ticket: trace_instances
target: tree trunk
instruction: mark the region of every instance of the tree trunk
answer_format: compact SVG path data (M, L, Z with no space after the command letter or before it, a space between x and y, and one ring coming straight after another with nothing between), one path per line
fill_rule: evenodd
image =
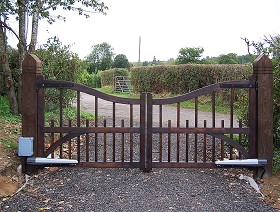
M19 20L19 38L20 40L18 45L19 53L19 69L20 73L18 79L18 103L19 111L21 114L22 96L22 89L21 91L22 85L22 81L21 77L22 71L22 62L26 54L26 5L26 0L20 0L19 2L18 0L19 12L18 10Z
M6 36L4 28L1 25L0 27L0 63L2 66L4 75L5 85L7 90L7 94L9 99L11 112L15 115L18 114L18 107L17 100L13 83L13 80L11 70L9 64L7 51L7 47Z
M32 23L31 40L29 45L29 49L28 51L29 53L33 53L35 51L37 42L38 30L39 13L39 7L38 9L40 2L38 2L38 5L35 9L34 7L34 11L32 19Z

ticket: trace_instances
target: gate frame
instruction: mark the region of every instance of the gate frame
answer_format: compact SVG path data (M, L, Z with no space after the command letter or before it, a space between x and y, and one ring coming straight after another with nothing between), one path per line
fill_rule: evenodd
M265 55L261 55L257 57L253 63L253 73L249 80L251 83L255 83L257 86L257 92L249 91L249 98L250 134L250 140L256 142L250 142L249 149L249 154L251 158L258 158L267 159L267 166L265 167L265 172L264 177L268 177L272 175L273 136L273 98L272 94L273 90L272 61ZM42 88L38 91L37 82L43 79L42 72L42 64L40 60L36 55L28 54L23 61L22 83L22 137L34 137L34 156L41 156L42 147L36 142L41 135L38 133L40 132L38 124L42 121L44 114L38 115L44 110L42 105L38 105L38 100L37 93L44 92ZM144 170L152 166L151 153L150 155L151 148L144 149L144 155L146 153L146 157L143 162L140 158L140 169ZM148 116L146 117L141 117L142 121L147 121L147 132L152 129L151 123L152 116ZM26 171L26 157L22 157L23 170ZM148 132L146 140L151 139L152 134ZM152 98L151 94L147 93L146 98ZM149 110L152 105L147 105L145 110ZM258 176L261 176L261 170L258 171ZM144 145L152 145L150 141ZM146 129L139 130L144 133ZM146 160L145 168L143 167Z

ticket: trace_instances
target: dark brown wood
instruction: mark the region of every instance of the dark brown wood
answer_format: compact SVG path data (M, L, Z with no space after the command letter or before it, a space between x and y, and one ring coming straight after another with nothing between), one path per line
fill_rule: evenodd
M257 114L257 126L258 158L267 159L267 166L265 166L265 170L264 177L268 177L272 175L272 167L273 145L273 97L272 93L273 89L272 63L272 61L265 55L260 55L253 63L253 73L257 78L258 87L257 108L258 109ZM258 175L261 176L262 172L260 169Z
M171 133L168 133L168 150L167 148L168 154L168 162L172 161L171 160ZM171 120L168 120L168 128L171 128Z
M41 122L44 117L44 113L41 113L40 117L38 117L38 110L44 110L44 101L41 101L37 106L37 87L36 83L38 79L42 78L42 64L39 58L32 54L27 54L25 58L22 63L23 70L22 71L22 130L22 137L33 137L35 142L34 141L33 146L34 156L42 156L44 148L44 139L42 134L38 134L38 128L43 127L44 123ZM41 97L43 96L44 92L42 89L38 90ZM24 166L25 168L25 164L21 164Z
M143 92L140 96L140 131L140 170L145 171L146 161L146 94L144 93Z
M234 105L233 107L234 103L234 88L231 88L230 91L230 127L233 128L233 121ZM229 155L230 153L230 160L234 159L233 158L233 149L231 145L230 147L229 151L230 149ZM233 134L230 134L230 139L233 139Z
M105 133L103 132L112 133L140 133L140 129L137 127L105 127L107 128L101 127L89 127L87 128L83 127L77 128L79 127L61 127L63 128L57 127L45 127L43 131L43 133L53 133L51 132L60 133L74 133L78 134L91 133ZM193 133L202 134L218 134L216 133L225 134L237 134L241 133L244 134L248 134L250 133L250 129L245 127L240 129L241 128L180 128L174 127L170 128L166 127L158 128L160 127L153 127L151 130L152 133L184 133L195 134Z
M51 133L51 138L50 145L51 147L54 143L54 133ZM51 122L50 126L53 127L54 127L54 120L51 120ZM54 158L54 152L51 153L51 158Z
M106 162L107 160L107 135L105 131L104 133L104 150L103 154L104 158L103 157L103 162ZM105 129L107 125L106 119L104 119L104 122L103 125Z
M207 138L205 133L204 132L203 146L203 162L206 162L206 157L207 143ZM207 122L208 121L204 120L204 128L208 127L207 126Z
M147 106L147 132L146 139L147 137L146 144L146 162L145 171L148 172L152 169L152 147L153 135L152 131L153 125L153 100L151 92L146 94Z
M80 117L80 110L81 112L80 106L81 108L80 99L80 91L77 91L77 127L79 128L81 123L79 122L81 122ZM77 157L78 163L81 159L81 146L80 142L81 142L80 136L78 136L77 139Z
M59 112L60 116L59 114L60 117L59 122L60 129L63 125L63 90L61 89L59 89L59 105L60 111L59 109L60 113ZM59 152L59 157L62 158L62 147L63 149L62 145L60 145ZM62 133L60 133L60 140L63 136Z
M224 152L224 142L221 138L221 158L219 159L224 160L225 153ZM225 124L224 120L221 120L221 128L224 128L225 126Z
M179 162L180 158L180 135L181 134L177 133L177 162ZM177 127L180 127L180 103L177 103Z
M89 142L90 138L89 137L89 133L86 133L86 162L89 162ZM89 127L89 120L86 120L86 127Z
M122 141L121 145L122 149L121 156L121 161L124 162L125 154L125 146L124 133L121 133L121 143ZM123 129L124 125L124 120L121 120L121 126Z
M102 93L94 89L71 82L61 81L44 80L40 72L36 77L38 93L37 116L36 135L38 139L37 146L37 155L41 155L46 156L53 153L59 146L61 157L64 143L68 141L69 157L71 159L71 139L77 138L78 156L79 166L96 167L128 167L133 168L138 167L142 170L149 171L154 167L161 167L165 168L170 167L176 168L197 167L215 167L214 163L216 154L215 143L217 139L221 139L221 158L223 161L224 155L224 142L227 142L232 148L236 148L245 158L254 155L259 157L256 150L256 142L259 137L261 129L259 125L261 117L255 118L261 112L256 113L256 101L264 111L264 104L261 99L260 94L257 98L255 89L259 89L256 83L257 79L262 81L262 96L267 92L264 88L271 78L269 72L270 70L263 61L254 66L254 76L247 80L219 83L205 87L184 95L165 99L153 99L152 94L148 93L141 94L140 99L135 99L116 97ZM233 128L234 98L234 88L249 89L250 107L250 123L248 127ZM57 88L61 91L60 100L60 119L58 127L44 127L44 89L50 89ZM77 91L77 126L63 126L62 99L63 99L62 90L71 89ZM216 117L216 92L226 88L230 88L230 127L225 128L223 121L220 128L215 127ZM95 116L94 127L89 126L88 120L85 127L80 127L80 91L91 95L95 97L94 112ZM212 94L212 126L208 128L206 120L203 127L198 127L198 97L207 94ZM98 126L98 98L113 102L113 126L107 126L105 118L103 126ZM181 127L180 102L192 100L193 98L195 102L194 119L194 127L189 128L189 120L186 121L186 127ZM177 124L173 128L170 119L167 127L163 127L163 105L177 104ZM130 116L129 123L125 128L124 120L121 120L121 126L116 127L116 103L125 104L130 105ZM140 134L140 162L134 162L134 149L133 145L134 133ZM153 136L158 133L159 135L159 162L152 161L152 156ZM113 133L113 138L112 157L112 162L107 161L107 133ZM186 162L180 162L181 134L186 134ZM98 137L99 133L103 133L104 137L104 145L103 160L98 161ZM50 133L51 137L54 135L60 135L57 141L52 141L53 144L44 152L44 138L46 133ZM86 134L85 162L80 162L80 136ZM91 162L89 158L89 134L94 133L94 150L95 154L94 159L95 162ZM116 161L116 133L121 133L121 161ZM250 154L239 144L242 134L248 134L250 138L249 146ZM134 105L140 105L140 126L134 126L133 114ZM212 135L212 155L211 162L207 162L207 135ZM193 161L189 162L189 134L194 134L194 144ZM198 162L198 134L203 134L202 162ZM153 107L159 104L159 126L153 126ZM163 161L163 134L167 133L167 161ZM125 138L126 134L129 138L129 150L125 151ZM233 134L239 134L239 143L233 140ZM173 151L171 142L177 143L177 147ZM271 118L270 115L263 115L261 119ZM171 140L172 134L178 137L175 141ZM264 148L263 144L258 143L258 150L261 146ZM268 149L263 150L267 154ZM170 155L176 152L176 156ZM266 132L270 132L267 127ZM229 157L232 158L232 152ZM230 137L224 136L229 134ZM271 93L268 92L268 97Z
M116 158L116 135L117 134L113 133L113 148L112 152L113 150L112 154L113 153L112 157L113 157L112 161L115 162ZM113 127L116 127L116 104L117 103L113 102Z
M124 98L111 95L104 93L101 92L92 88L88 87L84 85L79 84L72 82L70 83L74 85L72 86L68 86L71 88L69 89L80 91L80 92L88 94L92 96L95 96L101 99L111 102L119 103L124 104L140 104L140 99L130 98ZM39 82L43 84L48 84L48 83L52 84L54 81L52 80L44 80ZM55 80L56 85L57 84L63 84L67 83L67 81L59 80Z
M159 133L159 140L160 138L159 143L159 160L161 163L162 159L162 155L163 141L163 137L162 133ZM159 127L161 128L163 123L161 122L163 122L162 117L162 111L163 113L162 109L162 105L159 105Z
M186 133L186 162L188 162L189 154L189 135L190 134ZM186 128L189 128L189 120L186 120Z
M73 166L79 168L79 167L96 168L139 168L139 162L126 162L119 161L115 162L81 162L75 166Z
M249 126L250 130L249 139L249 152L250 158L256 158L257 156L257 90L255 89L250 89L249 92ZM250 81L256 83L257 81L257 77L256 75L252 75L250 78Z
M153 164L153 168L217 168L217 166L212 162L187 162L189 163L181 162L154 162Z
M215 128L216 126L215 127L216 117L216 94L214 91L212 94L212 127ZM215 162L215 156L216 152L215 147L216 147L215 142L215 137L212 137L212 162Z
M197 142L198 142L197 133L195 133L194 138L194 161L197 162L197 155L198 151L197 153L198 149ZM198 97L196 97L195 100L195 128L199 127L198 126Z
M130 162L133 162L133 133L128 134L130 135ZM133 106L134 105L130 104L130 127L133 127Z
M187 101L203 95L210 94L216 91L218 91L224 89L220 87L220 84L222 83L219 83L204 87L186 94L179 96L174 97L157 99L153 99L153 104L156 105L174 104L174 103ZM242 80L238 81L232 81L228 83L237 84L247 84L250 82L247 80Z
M98 124L98 98L99 97L95 96L95 106L94 104L95 110L94 108L95 116L95 127L97 130ZM97 132L96 130L94 138L95 142L95 162L98 162L98 132L97 134L98 130Z
M68 142L68 155L70 160L72 157L72 146L71 142L72 144L71 138ZM72 127L72 122L70 119L68 123L69 127Z
M242 142L242 135L243 134L239 133L239 144L243 143ZM244 127L242 125L242 120L239 120L239 128L240 128ZM241 159L242 155L242 154L239 150L238 154L238 158ZM249 155L250 157L250 152Z

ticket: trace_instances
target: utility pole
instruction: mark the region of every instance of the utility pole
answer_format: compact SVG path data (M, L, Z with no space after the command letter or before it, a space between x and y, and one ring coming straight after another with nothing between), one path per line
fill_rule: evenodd
M139 36L139 54L138 63L140 63L140 59L141 51L141 36Z

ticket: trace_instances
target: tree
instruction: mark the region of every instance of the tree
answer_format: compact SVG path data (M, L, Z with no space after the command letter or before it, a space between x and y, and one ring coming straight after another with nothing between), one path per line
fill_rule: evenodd
M218 61L219 64L237 64L239 63L237 54L231 53L230 53L226 55L223 54L219 56Z
M113 63L113 55L114 57L113 49L109 43L103 42L103 43L95 45L92 47L92 51L86 58L86 60L90 65L88 69L89 72L92 73L96 73L100 70L106 70L111 68Z
M113 67L116 68L127 68L127 70L130 66L129 62L127 58L124 54L119 54L114 58Z
M276 145L279 149L280 147L280 94L280 35L276 35L274 36L264 37L263 41L257 41L259 42L254 41L250 41L246 38L242 39L246 42L248 50L249 55L253 55L250 51L252 46L254 55L265 54L272 58L273 66L273 136L275 147Z
M10 31L18 38L19 42L18 46L19 48L19 58L18 60L20 73L22 70L22 62L26 53L32 53L36 48L37 39L38 33L39 20L46 19L49 23L53 23L57 19L66 18L61 16L55 17L50 14L50 11L55 10L60 7L65 10L72 11L77 11L79 15L83 15L89 18L89 13L93 13L98 12L105 14L105 12L108 8L104 4L98 0L60 0L62 1L54 0L40 0L36 1L32 0L21 0L15 1L9 0L5 0L0 2L0 39L1 37L0 46L0 57L3 58L1 61L2 66L8 78L10 74L7 72L10 72L6 58L8 56L6 51L8 44L6 37L6 30ZM8 21L10 16L16 15L19 25L17 30L10 28ZM30 42L27 46L27 29L29 28L27 25L28 22L26 18L30 16L32 17ZM16 103L12 97L13 90L13 86L12 84L14 79L11 79L11 83L9 83L9 88L11 95L8 95L9 97L11 107L14 107ZM18 93L18 100L21 100L21 91L19 88ZM21 87L21 80L20 76L18 80L19 84L19 87ZM11 112L16 113L17 108L13 108ZM91 10L86 9L91 7ZM16 31L20 32L17 35Z
M204 50L202 47L195 47L191 48L187 47L185 48L181 48L179 52L179 56L177 57L176 62L178 64L198 63L200 63L200 57L201 57Z

